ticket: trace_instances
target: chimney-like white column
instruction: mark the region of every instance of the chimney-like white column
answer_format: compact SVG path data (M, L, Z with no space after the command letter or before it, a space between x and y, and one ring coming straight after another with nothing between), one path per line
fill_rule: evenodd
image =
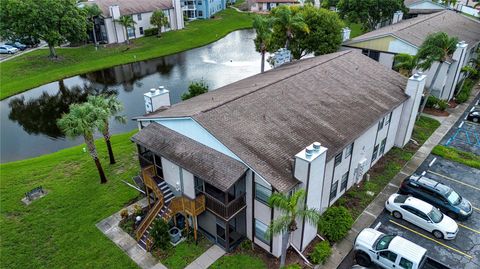
M305 205L306 207L319 210L321 207L321 196L325 169L327 148L322 146L316 141L295 155L294 172L294 177L302 182L299 189L305 189L306 193ZM302 219L298 219L297 222L298 226L298 230L293 233L292 243L302 252L315 237L317 233L317 227Z
M401 11L396 11L393 16L392 20L392 24L394 24L400 22L403 18L403 12Z
M395 140L395 146L399 147L403 147L408 143L411 138L412 133L415 122L418 112L421 100L425 85L426 80L426 76L421 73L417 73L408 79L408 82L406 87L405 92L410 98L404 102Z
M457 84L459 80L461 72L467 53L468 43L467 45L464 41L460 41L457 45L457 47L452 57L452 63L449 67L446 80L445 86L442 90L439 99L449 100L453 97L455 90Z
M150 113L153 112L162 107L166 107L170 106L170 100L169 91L162 86L161 86L157 89L153 88L148 92L144 94L145 107L146 113Z
M346 27L342 29L342 42L344 42L350 39L351 29L347 27Z
M171 24L171 28L176 30L180 30L184 28L184 22L183 13L181 5L180 0L172 0L172 4L174 8L174 21L172 26Z

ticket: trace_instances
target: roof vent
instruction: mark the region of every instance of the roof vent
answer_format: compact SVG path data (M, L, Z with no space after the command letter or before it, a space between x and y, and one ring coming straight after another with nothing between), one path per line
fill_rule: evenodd
M318 142L314 142L313 144L313 148L315 152L319 152L321 145L322 144Z
M312 156L314 150L313 146L308 146L305 150L306 157L308 158Z
M150 91L151 94L153 95L156 91L156 89L155 88L151 88Z

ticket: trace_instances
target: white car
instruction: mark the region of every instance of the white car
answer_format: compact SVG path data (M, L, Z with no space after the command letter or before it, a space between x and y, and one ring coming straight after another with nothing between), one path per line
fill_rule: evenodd
M18 49L14 47L7 45L3 45L1 46L0 47L0 54L13 54L19 51L18 50Z
M453 240L456 236L458 231L458 224L452 219L433 206L419 199L410 196L398 194L392 194L385 204L386 209L396 218L405 220L415 225L432 233L436 238L441 239Z

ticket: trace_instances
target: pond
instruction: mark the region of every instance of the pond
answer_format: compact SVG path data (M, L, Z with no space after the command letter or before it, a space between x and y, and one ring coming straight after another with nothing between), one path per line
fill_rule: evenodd
M0 108L1 126L0 130L1 144L0 160L2 163L41 155L83 143L83 138L71 139L66 138L56 125L56 121L64 113L68 111L69 104L86 100L87 94L95 94L106 93L116 94L125 107L123 114L129 118L128 122L124 125L112 121L111 128L112 133L120 133L136 129L136 123L130 118L146 113L142 94L161 85L170 91L171 104L179 102L181 94L187 91L188 85L193 81L204 80L212 90L253 75L259 73L261 59L260 54L256 52L253 41L256 33L252 30L239 30L231 33L225 37L209 45L172 55L134 63L117 66L64 79L44 85L6 99L0 102ZM267 70L270 65L266 64Z

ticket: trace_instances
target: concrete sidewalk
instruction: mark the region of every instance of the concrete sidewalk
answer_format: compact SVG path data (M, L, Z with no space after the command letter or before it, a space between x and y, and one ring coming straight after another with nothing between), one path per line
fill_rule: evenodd
M214 245L211 247L204 253L184 269L200 269L207 268L226 253L225 251L218 246Z
M334 244L332 248L332 254L326 264L317 268L337 268L348 253L352 250L355 239L359 232L365 228L370 227L378 216L383 211L385 202L391 194L396 193L401 182L405 177L411 175L425 160L431 152L433 148L437 145L453 126L462 115L470 104L470 103L459 104L456 108L449 110L450 115L442 120L440 125L437 129L423 145L419 149L412 158L390 182L367 207L356 220L352 228L344 239ZM480 89L480 85L476 85L469 100L474 100Z

